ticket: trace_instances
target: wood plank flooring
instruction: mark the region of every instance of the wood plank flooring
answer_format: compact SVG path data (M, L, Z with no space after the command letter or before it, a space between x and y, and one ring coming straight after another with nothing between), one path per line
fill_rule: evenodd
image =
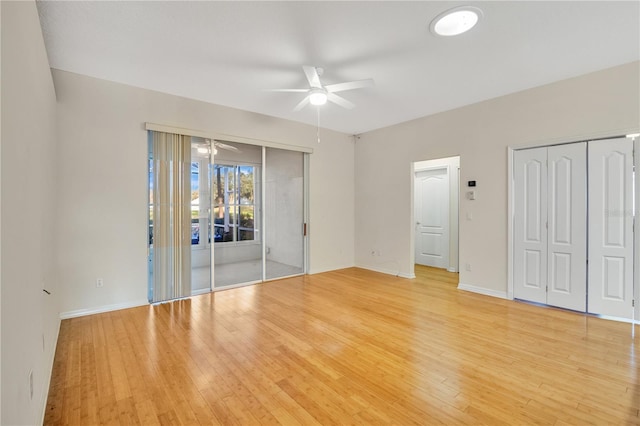
M415 281L354 268L295 278L197 296L187 300L72 319L62 321L44 424L92 425L97 424L220 424L224 425L465 424L640 424L640 329L633 338L631 324L608 321L584 315L473 294L456 289L457 275L431 268L417 267Z

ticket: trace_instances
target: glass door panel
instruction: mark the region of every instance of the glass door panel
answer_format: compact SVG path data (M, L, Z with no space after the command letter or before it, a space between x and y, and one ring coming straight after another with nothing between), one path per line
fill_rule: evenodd
M260 202L262 151L261 147L224 141L224 143L214 142L215 152L211 173L213 205L214 273L214 288L219 288L261 281L263 277L262 246L260 227Z
M208 171L210 162L211 144L209 140L197 137L192 137L191 166L191 245L192 249L191 263L192 294L208 293L211 289L211 245L209 237L210 207L210 192L211 183Z
M304 273L304 153L272 148L266 148L265 199L266 279L271 279L300 274Z

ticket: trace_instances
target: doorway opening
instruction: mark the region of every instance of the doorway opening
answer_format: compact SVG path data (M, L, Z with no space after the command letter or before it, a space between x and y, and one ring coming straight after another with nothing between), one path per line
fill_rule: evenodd
M450 272L459 272L459 193L460 156L456 156L433 160L419 161L413 163L412 179L413 221L414 228L413 237L414 264L444 269Z

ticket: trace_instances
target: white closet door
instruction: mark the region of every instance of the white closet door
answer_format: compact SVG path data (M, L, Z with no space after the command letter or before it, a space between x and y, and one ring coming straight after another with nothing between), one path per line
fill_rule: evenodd
M633 283L633 167L633 145L631 139L621 138L588 143L589 166L589 293L588 312L598 314L609 315L624 318L630 318L632 313Z
M514 186L515 190L514 223L514 298L542 303L546 303L547 269L547 173L546 169L547 151L546 147L519 151L514 152Z
M586 311L586 286L587 268L586 261L587 249L586 234L587 230L586 207L586 160L586 142L549 147L547 152L548 164L548 279L547 304L577 311Z

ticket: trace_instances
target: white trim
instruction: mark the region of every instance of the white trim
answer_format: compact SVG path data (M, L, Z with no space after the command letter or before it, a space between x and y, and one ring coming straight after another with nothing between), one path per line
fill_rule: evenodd
M415 279L416 277L414 273L403 273L397 270L392 270L375 266L360 266L359 264L358 268L364 269L385 274L408 279ZM389 263L394 263L393 261Z
M321 268L318 269L310 268L308 272L306 273L309 275L314 275L323 273L330 272L357 267L359 267L360 266L350 265L346 265L337 267Z
M640 231L636 232L635 228L639 226L640 210L640 138L633 138L634 162L635 173L634 178L635 192L634 196L635 200L634 213L634 258L633 267L634 271L633 276L635 290L633 298L634 298L635 307L633 313L633 317L636 321L636 323L640 324Z
M636 324L640 324L640 320L635 320L631 318L625 318L605 315L595 314L585 313L585 315L610 321L615 321L619 322L628 323L632 325ZM583 312L576 312L580 314Z
M454 273L459 272L455 269L457 268L452 267L448 267L447 270L449 272Z
M507 197L508 195L507 204L508 209L507 220L507 234L508 240L507 255L508 259L507 268L507 299L513 300L513 288L514 284L513 277L514 228L514 217L515 213L514 206L515 199L514 188L514 172L513 165L514 149L510 147L507 147L508 174L507 178L508 188Z
M569 144L579 142L583 142L620 136L624 137L626 135L636 133L640 130L640 128L636 127L634 128L630 128L614 129L586 134L581 134L572 136L546 139L540 140L535 140L527 141L521 144L511 145L507 148L514 150L518 150L539 147L546 147L556 145Z
M497 290L489 289L468 284L458 283L458 289L461 290L475 293L493 297L504 299L508 299L506 292Z
M303 268L304 274L307 274L310 268L310 156L306 152L303 156L303 183L304 187L303 192L303 217L304 227L306 224L306 235L303 236L303 248L304 252L303 261Z
M101 313L114 311L131 308L149 305L149 301L145 300L141 302L133 302L117 304L99 306L94 308L74 310L60 313L60 319L66 319L85 316L90 315Z
M271 141L243 137L202 130L189 129L147 122L145 124L145 130L149 130L183 135L200 137L202 138L223 141L242 143L250 145L282 149L307 153L313 153L313 148L287 144Z
M44 424L44 419L46 414L46 410L49 393L50 386L51 382L51 378L53 374L53 370L59 334L61 323L61 321L58 321L58 326L55 335L53 339L53 345L48 365L49 369L49 374L46 380L46 385L42 389L43 394L41 402L42 400L41 420L39 424Z
M260 190L261 194L260 205L260 225L263 230L261 241L261 264L262 272L261 277L264 282L266 279L267 246L266 241L269 231L267 227L266 208L267 189L266 188L266 172L267 166L266 151L266 147L262 145L261 152L261 175Z

